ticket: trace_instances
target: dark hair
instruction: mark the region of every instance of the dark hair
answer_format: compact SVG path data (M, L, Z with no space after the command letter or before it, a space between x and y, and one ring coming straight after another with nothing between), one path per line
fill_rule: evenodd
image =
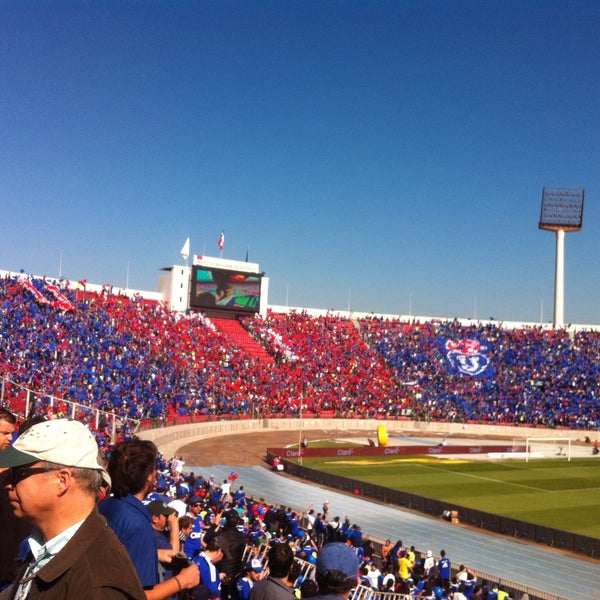
M154 443L150 441L137 439L120 442L113 450L107 468L112 480L112 492L115 497L123 497L129 494L136 494L145 489L149 475L156 470L156 462L158 451Z
M294 553L290 546L286 543L275 543L271 545L268 556L269 573L272 577L283 578L288 575L294 561Z
M194 524L195 520L191 517L185 515L180 517L179 517L178 521L179 525L179 530L184 529Z
M300 585L301 598L307 598L316 596L318 594L318 590L316 582L312 579L308 578L304 578Z
M3 420L13 425L16 425L17 421L17 419L15 415L7 409L0 407L0 421Z
M219 550L219 549L223 550L223 546L221 544L216 538L212 538L206 543L205 550L210 552L214 552Z
M319 588L319 595L338 594L342 594L351 590L356 587L357 580L356 576L349 577L343 572L336 570L330 570L323 574L317 570L315 575Z

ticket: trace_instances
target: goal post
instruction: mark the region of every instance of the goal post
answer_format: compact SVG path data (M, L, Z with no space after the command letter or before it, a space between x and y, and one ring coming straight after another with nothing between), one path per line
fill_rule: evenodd
M570 463L571 459L571 439L564 437L533 437L531 438L526 438L526 463L531 458L566 458Z

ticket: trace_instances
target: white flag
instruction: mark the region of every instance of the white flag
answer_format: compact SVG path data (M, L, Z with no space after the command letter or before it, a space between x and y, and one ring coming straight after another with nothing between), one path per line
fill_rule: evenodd
M190 246L190 238L188 237L185 242L180 252L184 260L188 261L187 260L189 256Z

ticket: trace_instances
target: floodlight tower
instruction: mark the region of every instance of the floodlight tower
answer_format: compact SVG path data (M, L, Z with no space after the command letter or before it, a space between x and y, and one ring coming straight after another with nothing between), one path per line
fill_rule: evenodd
M582 227L583 210L585 193L584 189L545 187L543 189L541 212L539 228L556 232L555 286L553 327L558 328L564 324L564 236L565 232L579 231Z

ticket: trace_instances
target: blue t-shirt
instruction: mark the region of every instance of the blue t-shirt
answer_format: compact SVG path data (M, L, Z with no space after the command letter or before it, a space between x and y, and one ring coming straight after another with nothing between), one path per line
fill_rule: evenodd
M121 498L110 497L100 502L98 506L99 511L107 520L109 525L126 548L135 567L143 588L150 588L158 583L158 557L153 528L151 522L151 516L145 505L136 497L131 494Z
M202 540L204 533L204 525L202 517L199 516L195 518L190 534L184 544L183 550L186 556L191 560L201 552L203 547L202 544Z
M248 600L251 591L253 587L253 582L246 577L241 577L236 582L236 586L239 600Z
M207 587L210 593L209 598L221 598L221 581L219 573L216 567L204 553L202 553L193 559L193 562L199 567L201 585Z
M451 561L446 557L442 557L439 561L437 565L438 572L440 579L445 580L449 580L451 575Z

